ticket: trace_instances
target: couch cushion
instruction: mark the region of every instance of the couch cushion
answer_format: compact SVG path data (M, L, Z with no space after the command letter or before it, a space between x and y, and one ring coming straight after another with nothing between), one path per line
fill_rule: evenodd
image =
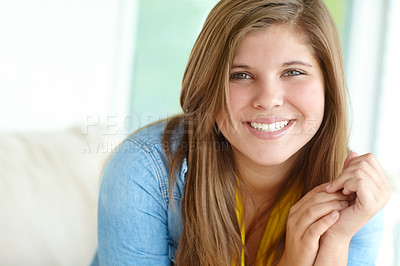
M103 135L101 130L92 130L90 135L85 134L77 127L65 132L0 134L0 208L1 212L0 227L0 258L2 265L88 265L96 248L96 235L97 197L101 173L103 166L120 139L116 136Z

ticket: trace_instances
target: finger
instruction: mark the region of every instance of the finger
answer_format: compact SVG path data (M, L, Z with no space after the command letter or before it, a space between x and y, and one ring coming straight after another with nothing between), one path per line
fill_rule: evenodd
M315 187L304 195L298 202L291 207L291 212L294 212L301 207L304 203L308 201L310 197L311 197L317 193L321 192L326 190L326 186L330 183L325 183Z
M325 216L309 226L305 232L303 236L303 240L313 243L318 243L317 240L319 240L322 234L323 234L339 219L339 215L340 215L338 211L332 211L332 212Z
M342 189L343 194L344 194L348 195L352 193L356 193L358 198L359 196L360 198L361 193L365 193L368 188L376 187L372 180L364 177L365 173L361 172L363 173L359 173L357 177L353 178L349 178L343 185L343 191Z
M378 172L378 171L365 161L360 161L355 164L350 166L343 173L340 178L342 179L342 183L344 184L350 180L354 178L365 178L371 180L378 188L382 186L383 186L383 181Z
M361 156L360 156L354 160L351 164L363 164L367 163L369 165L378 173L378 178L379 176L381 180L386 180L384 171L382 167L376 158L372 153L368 153Z
M354 206L357 210L364 212L364 211L368 211L368 213L374 214L378 210L382 208L385 205L389 198L386 192L379 189L371 180L361 179L351 179L346 183L342 193L350 193L347 191L351 191L357 193L357 200Z
M344 164L343 169L346 169L350 163L353 159L359 156L358 153L354 152L352 152L348 154L345 160Z
M384 189L386 180L375 167L364 159L360 159L360 157L356 157L340 175L337 179L331 182L331 186L326 186L326 191L330 193L343 189L344 185L348 181L353 178L362 178L371 179L379 189ZM344 194L349 194L347 190Z
M359 154L355 152L350 152L347 156L344 163L342 172L349 167L351 161L356 158L359 157ZM339 177L334 180L329 184L326 187L326 191L330 193L334 192L340 189L336 184L338 182L334 182L339 179L340 175L339 176ZM332 184L333 182L334 184L334 185Z
M317 204L334 200L342 200L349 201L352 199L347 195L345 195L341 192L329 193L325 192L325 188L328 183L327 183L318 190L317 189L318 192L313 191L313 190L308 193L294 205L292 207L289 212L293 213L293 214L297 212L301 209L306 209L312 206Z
M342 173L341 174L336 180L332 181L330 186L327 186L326 191L329 193L340 191L342 191L343 194L348 195L352 193L353 192L358 192L355 190L344 189L347 183L354 179L358 181L360 181L364 179L372 179L363 170L357 167L349 167Z
M314 188L302 197L296 204L292 206L291 211L295 212L296 211L300 208L313 197L316 197L315 200L316 203L326 201L337 199L340 200L348 200L347 196L346 195L344 199L342 196L343 196L339 191L338 194L330 195L329 194L331 193L326 193L326 187L331 183L324 183ZM319 193L323 193L323 195L318 195Z
M372 170L370 174L370 175L373 179L377 185L377 186L381 191L381 195L386 201L389 200L391 194L389 184L384 171L382 167L376 158L372 153L370 153L363 155L361 159L365 159L366 162L374 169L376 174L372 176ZM359 158L355 159L359 161Z
M390 190L383 184L377 184L376 178L371 176L371 172L375 172L372 176L378 175L373 167L363 161L364 167L360 167L358 164L350 166L342 173L340 177L332 183L333 189L342 189L342 193L346 195L356 195L355 204L351 206L355 211L373 215L378 210L384 206L390 197Z
M331 201L322 203L315 205L303 210L302 214L300 216L296 225L296 230L302 235L304 234L309 226L330 213L333 211L340 211L348 207L349 205L347 201L333 200Z

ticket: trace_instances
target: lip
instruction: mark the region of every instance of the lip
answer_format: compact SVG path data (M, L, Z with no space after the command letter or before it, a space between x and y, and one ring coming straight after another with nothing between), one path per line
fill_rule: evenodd
M277 139L285 135L295 122L296 121L292 119L272 120L268 118L269 119L259 119L251 121L245 122L243 122L245 125L253 135L260 139L264 140L268 140ZM272 132L264 131L259 131L251 127L250 124L252 122L259 123L263 123L267 124L284 121L288 121L289 120L289 124L280 130ZM263 122L258 122L261 121Z

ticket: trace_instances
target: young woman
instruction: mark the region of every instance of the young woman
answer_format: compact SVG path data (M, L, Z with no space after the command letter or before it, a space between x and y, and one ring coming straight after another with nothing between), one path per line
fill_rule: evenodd
M98 253L93 264L112 265L252 265L373 265L377 254L382 227L382 217L380 211L391 195L382 169L372 154L361 155L349 153L346 110L346 87L340 43L334 23L322 0L222 0L211 11L194 46L184 75L181 96L182 114L142 129L125 140L110 160L103 175L99 201L98 242Z

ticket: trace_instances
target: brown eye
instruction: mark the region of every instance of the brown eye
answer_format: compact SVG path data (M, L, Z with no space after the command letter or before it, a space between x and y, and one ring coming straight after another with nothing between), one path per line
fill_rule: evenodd
M234 73L230 75L230 79L251 79L251 76L245 73L239 72L241 73Z

